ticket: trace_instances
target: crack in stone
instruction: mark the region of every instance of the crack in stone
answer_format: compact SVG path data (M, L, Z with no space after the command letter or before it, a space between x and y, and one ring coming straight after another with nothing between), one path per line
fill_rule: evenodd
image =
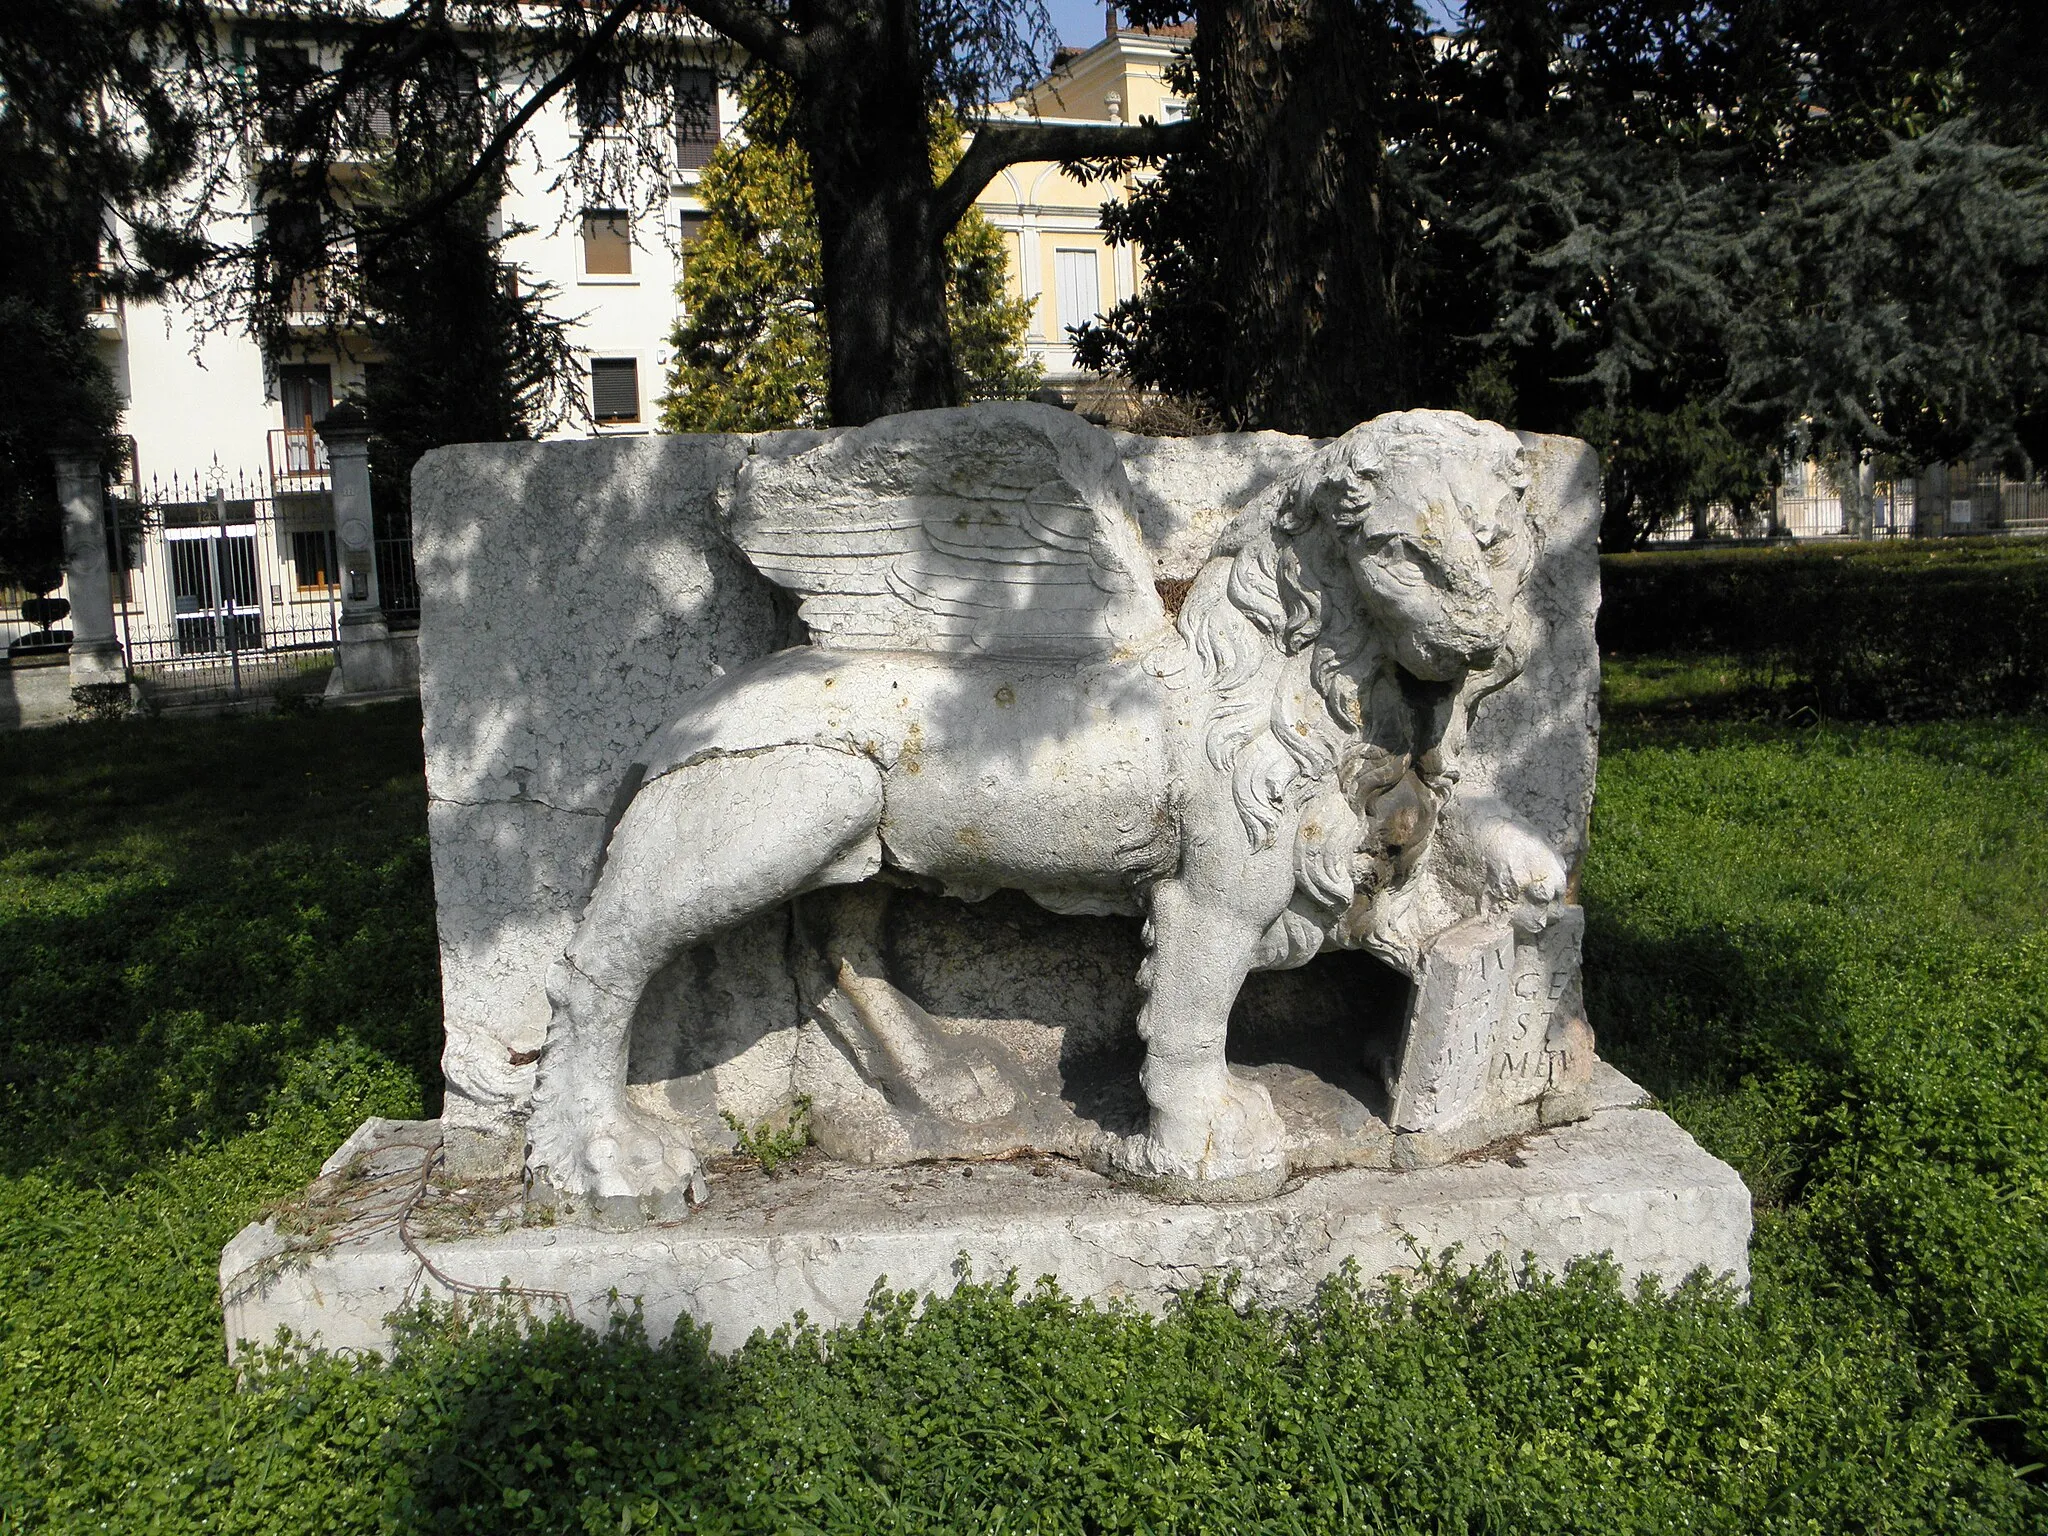
M559 805L535 796L522 794L511 798L474 800L444 795L430 795L430 804L434 804L483 809L514 806L531 805L561 814L603 819L605 812L596 809Z

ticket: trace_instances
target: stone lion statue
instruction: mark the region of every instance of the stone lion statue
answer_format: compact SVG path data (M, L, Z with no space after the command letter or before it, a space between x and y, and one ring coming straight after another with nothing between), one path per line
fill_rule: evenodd
M1487 906L1540 926L1565 896L1558 855L1481 791L1460 785L1458 750L1473 709L1521 668L1533 547L1521 446L1507 430L1441 411L1390 414L1322 446L1233 520L1172 620L1161 602L1112 439L1068 413L1041 406L1005 405L901 416L748 460L729 508L730 537L764 575L797 596L810 639L723 678L655 739L576 932L549 976L553 1010L529 1130L533 1174L570 1199L670 1210L697 1177L696 1154L627 1101L627 1052L633 1013L652 976L683 949L797 895L895 869L971 898L1008 887L1060 912L1143 912L1147 945L1140 1024L1149 1126L1114 1149L1115 1171L1182 1196L1243 1197L1275 1190L1289 1172L1282 1127L1266 1089L1233 1073L1224 1052L1231 1005L1249 971L1301 964L1325 945L1363 946L1408 969L1444 923Z

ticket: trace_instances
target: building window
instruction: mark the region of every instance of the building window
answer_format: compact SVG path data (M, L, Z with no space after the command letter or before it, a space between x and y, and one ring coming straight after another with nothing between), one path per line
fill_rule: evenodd
M675 122L678 164L682 169L698 169L707 163L721 136L716 75L712 70L691 68L677 71L675 98Z
M332 529L294 530L291 536L296 587L299 592L327 592L338 587L338 569L336 535Z
M287 46L266 46L256 50L257 99L262 133L268 145L292 148L296 126L296 115L320 75L306 49Z
M693 211L682 211L679 216L679 240L678 267L679 275L687 273L688 265L694 246L702 237L709 220L708 213Z
M278 384L285 429L310 433L312 429L324 420L332 404L331 368L327 363L286 365L278 367Z
M625 119L623 72L615 67L608 67L600 60L588 66L588 72L574 82L573 93L579 126L585 134L599 133L616 127Z
M272 201L262 205L262 241L264 297L274 302L281 298L292 315L320 315L326 313L330 292L330 240L342 232L328 229L317 210L300 203Z
M1096 249L1060 249L1055 251L1055 288L1057 319L1062 333L1090 322L1100 314L1099 261Z
M619 359L593 359L591 363L591 413L597 422L609 424L638 422L640 418L640 396L636 358Z
M598 210L585 213L582 228L583 268L585 276L629 276L632 272L632 248L630 218L624 211Z

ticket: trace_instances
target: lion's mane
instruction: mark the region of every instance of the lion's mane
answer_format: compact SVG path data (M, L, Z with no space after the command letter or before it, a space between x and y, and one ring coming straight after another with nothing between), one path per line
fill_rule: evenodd
M1353 901L1359 826L1372 798L1408 768L1406 731L1370 717L1374 679L1387 659L1387 647L1366 616L1343 550L1343 539L1366 523L1378 482L1405 467L1434 465L1447 453L1483 452L1506 482L1527 485L1518 443L1501 429L1444 411L1391 414L1322 447L1292 476L1263 492L1224 530L1182 607L1177 627L1208 683L1212 702L1205 747L1209 764L1229 776L1236 806L1253 845L1270 845L1284 816L1312 791L1319 801L1303 819L1294 850L1298 891L1318 908L1341 909Z

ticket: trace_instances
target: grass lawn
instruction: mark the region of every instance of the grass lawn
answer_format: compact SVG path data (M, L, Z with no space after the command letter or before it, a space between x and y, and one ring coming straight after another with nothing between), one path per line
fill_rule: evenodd
M1545 1283L1495 1273L1374 1299L1340 1288L1298 1317L1245 1316L1210 1297L1161 1322L1076 1307L1048 1294L971 1287L914 1323L900 1300L832 1338L790 1333L714 1361L694 1341L498 1325L464 1335L423 1315L393 1364L282 1359L239 1392L223 1361L213 1278L220 1244L268 1200L292 1191L363 1115L433 1113L438 1000L416 711L396 706L306 716L76 727L0 737L0 1531L394 1531L2039 1532L2048 1520L2048 964L2048 723L2038 719L1859 728L1746 723L1741 678L1702 661L1613 675L1594 851L1587 870L1589 1004L1605 1050L1750 1181L1760 1206L1752 1304L1697 1283L1668 1300L1629 1296L1597 1264Z

